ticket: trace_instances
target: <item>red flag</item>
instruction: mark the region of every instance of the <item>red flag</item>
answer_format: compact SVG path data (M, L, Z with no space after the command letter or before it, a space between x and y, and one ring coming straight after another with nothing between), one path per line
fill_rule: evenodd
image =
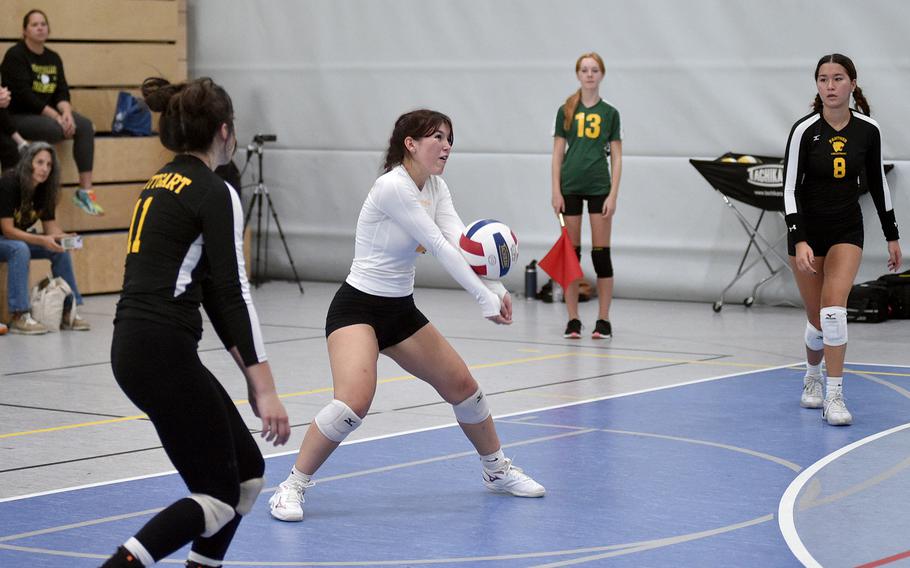
M561 236L551 249L537 265L565 289L574 282L583 277L581 266L565 226L561 230Z

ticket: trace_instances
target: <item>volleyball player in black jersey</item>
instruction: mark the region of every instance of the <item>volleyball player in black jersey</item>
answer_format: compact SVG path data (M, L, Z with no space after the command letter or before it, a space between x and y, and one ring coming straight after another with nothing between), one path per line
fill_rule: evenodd
M228 394L201 362L196 349L203 329L199 306L204 307L218 335L245 375L252 409L262 421L262 436L277 445L286 443L290 433L287 414L278 397L263 347L257 315L251 300L242 257L243 214L237 194L212 171L218 166L228 163L236 146L231 99L222 88L206 78L174 86L162 79L146 79L141 90L151 110L162 112L159 125L162 144L179 154L148 181L135 207L129 235L123 292L117 307L112 348L112 365L115 377L124 392L152 421L168 455L191 492L156 515L103 565L109 567L150 565L192 541L192 548L186 566L220 566L242 516L250 510L263 485L264 461L255 442Z
M869 117L869 105L857 83L855 66L849 58L839 53L821 57L815 71L817 91L813 112L797 121L791 131L787 146L784 167L784 193L789 253L797 284L804 302L808 320L806 334L807 371L800 405L807 408L823 408L822 418L832 425L850 425L853 419L844 402L842 383L847 338L846 301L860 265L864 235L859 196L858 177L864 170L887 244L889 270L897 271L902 263L899 235L882 161L882 142L878 123ZM820 368L823 357L827 365L827 390L824 394ZM849 108L851 94L862 112Z

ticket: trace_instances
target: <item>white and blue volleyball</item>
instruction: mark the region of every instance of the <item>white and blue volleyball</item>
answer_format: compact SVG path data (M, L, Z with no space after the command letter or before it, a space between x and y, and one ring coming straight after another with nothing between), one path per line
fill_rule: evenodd
M505 276L518 259L518 244L516 236L506 224L490 219L481 219L473 222L466 227L460 239L460 249L467 262L480 277L492 280L498 280Z

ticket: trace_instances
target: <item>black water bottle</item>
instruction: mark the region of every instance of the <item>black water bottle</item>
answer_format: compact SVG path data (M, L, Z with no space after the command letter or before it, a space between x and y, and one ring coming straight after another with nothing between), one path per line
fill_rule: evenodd
M536 259L530 262L526 267L524 282L525 288L525 295L526 299L536 299L537 293L537 269L536 267L537 263Z

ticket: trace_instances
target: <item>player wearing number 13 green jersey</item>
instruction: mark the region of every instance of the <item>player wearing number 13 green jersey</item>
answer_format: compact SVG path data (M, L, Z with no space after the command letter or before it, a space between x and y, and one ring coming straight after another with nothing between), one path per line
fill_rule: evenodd
M561 168L561 190L564 195L604 195L609 193L611 188L611 176L609 160L610 150L610 142L622 139L619 110L601 99L590 108L579 102L569 129L565 129L565 105L559 107L556 117L554 135L565 138L568 146Z

